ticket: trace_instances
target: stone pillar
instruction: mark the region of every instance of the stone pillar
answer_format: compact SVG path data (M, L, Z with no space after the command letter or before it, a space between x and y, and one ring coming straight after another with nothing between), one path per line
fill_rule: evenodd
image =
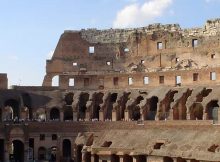
M25 141L24 144L24 160L26 161L27 160L28 162L29 158L29 141Z
M113 108L112 113L112 121L117 121L116 113L116 109Z
M10 154L9 150L10 146L10 142L8 140L6 143L5 141L5 146L4 159L5 162L9 162L9 154Z
M87 109L86 111L86 115L85 119L86 121L90 121L90 113Z
M205 112L203 112L203 120L207 120L207 113Z
M123 156L119 156L119 162L124 162L124 160Z
M60 111L60 121L64 121L64 112L62 111Z
M173 158L173 162L177 162L177 158Z
M190 120L190 112L187 112L186 117L187 120Z
M168 120L173 120L173 110L172 107L169 111L169 115L167 119Z
M129 119L129 113L127 109L125 109L124 114L125 121L128 121Z
M99 121L104 121L104 114L102 108L99 112Z
M78 120L77 115L77 111L73 110L73 121L77 121Z
M133 157L133 162L138 162L137 157L133 156L132 159Z

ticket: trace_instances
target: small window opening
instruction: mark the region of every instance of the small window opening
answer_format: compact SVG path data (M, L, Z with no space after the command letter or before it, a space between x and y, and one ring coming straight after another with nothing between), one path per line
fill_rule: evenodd
M108 61L107 60L106 65L110 66L112 64L110 63L112 62Z
M193 39L192 42L192 47L197 47L198 45L198 40L197 39Z
M159 82L160 84L164 84L164 76L159 76Z
M89 52L90 54L94 54L95 52L95 47L94 46L90 46L89 48Z
M158 42L157 45L157 49L162 49L163 47L163 43L162 42Z
M210 147L208 149L209 152L215 152L216 150L216 149L220 146L215 144Z
M215 54L212 54L211 57L211 59L215 59L216 58Z
M125 52L129 52L129 48L125 48L124 51Z
M128 80L128 84L131 85L133 84L133 78L129 77Z
M144 83L145 85L149 84L149 77L144 77Z
M216 73L214 72L210 72L210 80L216 80Z
M52 134L52 140L57 140L57 134Z
M73 62L73 66L77 66L77 62Z
M198 77L199 77L198 73L193 73L193 81L198 81Z
M45 140L45 134L40 134L40 139L41 141Z
M118 86L118 82L119 78L118 77L114 77L113 80L114 86Z
M102 145L101 147L110 147L112 143L111 141L105 141Z
M75 81L74 78L70 78L69 81L69 86L72 87L75 85Z
M157 143L154 145L154 149L161 149L161 146L165 144L163 143Z
M181 86L181 76L176 76L176 85Z

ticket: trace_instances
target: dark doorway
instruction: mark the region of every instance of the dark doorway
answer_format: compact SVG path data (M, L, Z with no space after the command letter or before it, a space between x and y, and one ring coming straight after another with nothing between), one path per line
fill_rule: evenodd
M63 148L62 146L63 150L63 158L67 160L70 159L71 159L71 141L68 139L64 139L63 142L63 146L62 144Z
M89 94L87 93L82 93L80 96L79 100L79 104L78 111L79 112L78 115L78 119L85 119L86 109L86 104L89 99Z
M83 146L84 145L77 145L76 152L76 162L82 162L82 151L81 153Z
M156 112L157 114L157 109L158 97L154 97L156 96L152 97L149 101L149 110L147 118L149 120L155 120Z
M125 162L133 162L133 158L132 157L128 155L124 155L124 158L123 158Z
M28 108L29 113L29 117L31 120L33 116L31 104L31 98L29 94L25 93L26 94L22 94L23 102L24 106Z
M65 97L66 106L67 105L72 105L73 99L74 94L72 93L68 93Z
M60 118L60 112L58 108L52 108L50 112L50 120L59 120Z
M68 121L66 120L70 121L73 120L73 113L72 106L65 106L64 109L64 121Z
M12 107L13 111L13 119L17 118L15 117L20 118L20 117L19 102L17 100L13 99L8 99L10 100L5 101L4 105L5 107L8 106Z
M11 143L13 144L14 151L13 149L13 154L11 158L15 160L17 162L24 162L24 146L23 142L22 142L19 140L15 140Z
M169 157L164 157L163 160L165 162L173 162L173 159Z
M206 119L209 120L213 120L213 110L215 107L219 107L218 102L218 100L213 100L209 102L206 107L206 111L207 115Z
M0 139L0 162L4 162L4 140L2 139Z
M47 151L45 147L40 147L38 150L38 160L46 160L46 151Z

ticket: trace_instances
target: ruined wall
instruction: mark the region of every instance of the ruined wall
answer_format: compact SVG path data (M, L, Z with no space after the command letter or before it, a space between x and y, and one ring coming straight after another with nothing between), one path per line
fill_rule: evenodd
M65 31L61 36L53 56L51 60L47 60L47 73L44 79L43 86L51 86L53 77L56 76L60 76L59 81L61 89L72 88L68 86L70 77L80 81L88 77L90 83L94 88L98 88L97 80L103 79L104 75L115 74L119 77L126 73L130 75L142 73L148 76L148 73L162 71L168 71L171 73L176 73L175 70L190 70L197 69L199 70L209 68L215 68L219 66L220 57L219 26L219 19L208 20L203 28L181 29L178 24L168 25L154 24L143 28L127 29L116 29L102 30L92 29L77 31ZM77 89L81 89L83 87L77 85ZM105 88L107 88L109 84L105 84ZM140 83L138 87L144 87Z
M7 74L0 74L0 89L7 89L8 87L8 81Z

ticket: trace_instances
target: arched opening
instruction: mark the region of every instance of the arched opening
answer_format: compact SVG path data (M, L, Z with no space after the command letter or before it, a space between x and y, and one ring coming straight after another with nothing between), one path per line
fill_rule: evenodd
M177 162L188 162L184 159L179 157L177 158Z
M111 161L114 162L120 162L120 159L118 155L112 155L111 157Z
M202 102L204 97L207 97L212 91L212 89L208 89L204 88L196 97L196 102Z
M103 102L103 98L104 94L102 93L99 93L95 94L95 98L94 102L95 100L92 113L92 119L96 119L99 120L100 103L101 105Z
M91 162L91 152L86 152L85 155L85 162Z
M17 119L15 118L19 119L20 117L20 111L19 102L17 100L13 99L8 99L10 100L5 101L4 105L5 107L9 107L13 109L11 109L12 111L12 119Z
M191 107L190 108L190 119L193 120L203 120L203 105L202 107L201 103L193 103Z
M2 139L0 139L0 161L3 162L4 162L4 140Z
M46 160L46 155L47 151L45 147L39 147L38 150L38 160Z
M112 116L113 104L116 102L118 94L116 93L111 93L113 94L109 94L106 107L104 110L104 119L107 120L112 120Z
M82 153L83 145L77 145L76 150L76 162L82 162Z
M158 97L154 96L150 98L148 102L150 102L148 104L149 106L146 119L149 120L155 120L156 115L157 111Z
M59 76L57 75L53 77L52 80L52 86L55 87L59 87Z
M139 155L137 156L136 157L136 161L139 162L146 162L147 159L147 155Z
M64 121L69 121L73 120L73 113L72 106L65 106L64 109Z
M124 155L123 159L124 159L125 162L133 162L133 158L132 157L128 155Z
M62 147L63 151L63 156L64 160L70 160L71 158L71 154L72 150L71 149L71 141L69 139L65 139L64 138Z
M219 107L218 102L218 100L213 100L209 102L206 107L206 111L205 111L207 114L206 119L209 120L213 120L213 110L215 107Z
M163 162L173 162L173 159L170 157L164 157L163 160Z
M36 119L39 121L46 121L46 116L45 109L43 108L39 108L36 112Z
M53 107L50 111L50 120L59 120L60 118L60 113L59 109L54 107L54 109Z
M125 115L126 103L128 102L130 94L132 93L130 92L126 93L125 91L122 97L121 95L119 102L118 103L119 106L117 110L117 120L121 120L125 119Z
M31 98L29 94L25 93L26 94L22 94L23 102L25 109L26 110L28 110L28 114L27 118L32 119L33 117L32 107L31 102Z
M66 105L72 105L73 101L74 94L72 93L68 93L67 95L66 93L65 99Z
M14 140L12 143L11 150L12 148L12 155L10 155L10 160L18 162L23 162L24 160L24 145L22 141L18 140Z
M139 120L141 117L140 111L140 107L136 105L140 104L140 103L144 98L141 96L140 96L138 97L137 98L135 102L133 107L132 105L132 115L131 115L133 120Z
M85 119L86 113L86 104L89 99L89 94L87 93L82 93L79 98L79 104L78 111L79 111L78 115L78 119Z
M56 160L57 151L57 147L56 146L52 146L54 147L51 147L50 160L51 162L55 162Z

